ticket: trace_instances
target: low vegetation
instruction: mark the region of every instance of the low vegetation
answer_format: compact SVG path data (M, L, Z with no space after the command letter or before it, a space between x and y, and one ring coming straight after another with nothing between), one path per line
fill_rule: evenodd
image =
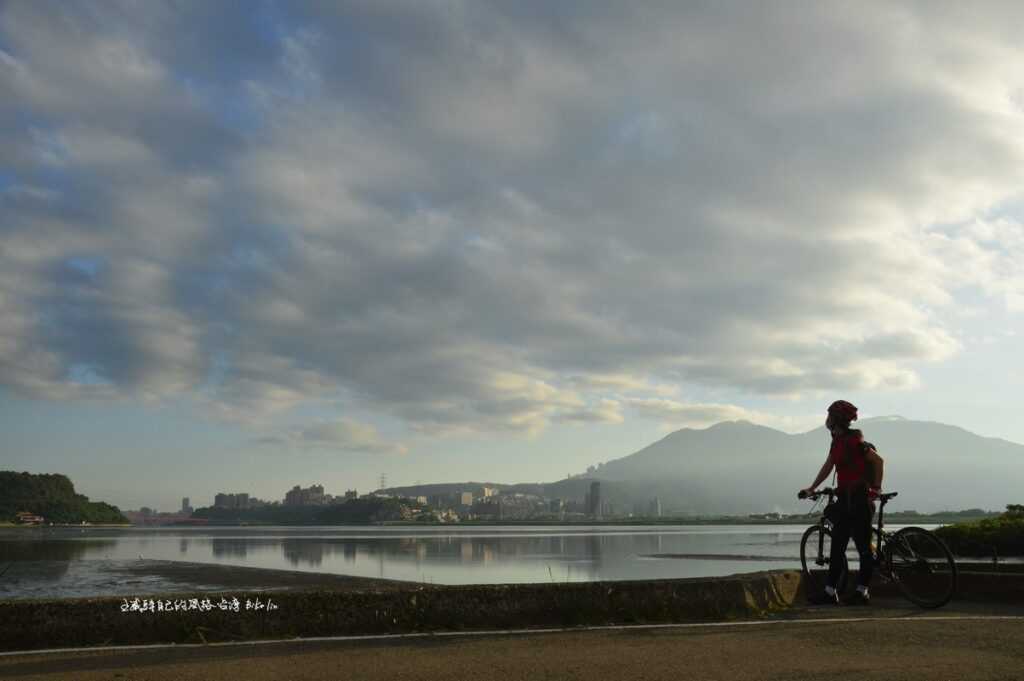
M987 518L971 522L958 523L940 528L936 531L954 553L961 556L985 557L998 556L1024 556L1024 505L1012 504L1007 506L1006 512L994 518Z

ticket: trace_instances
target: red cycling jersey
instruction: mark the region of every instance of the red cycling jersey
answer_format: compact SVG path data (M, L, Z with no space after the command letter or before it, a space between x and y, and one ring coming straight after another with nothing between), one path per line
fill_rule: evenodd
M837 488L846 489L864 480L866 461L862 445L863 437L861 430L851 429L833 437L829 455L837 470Z

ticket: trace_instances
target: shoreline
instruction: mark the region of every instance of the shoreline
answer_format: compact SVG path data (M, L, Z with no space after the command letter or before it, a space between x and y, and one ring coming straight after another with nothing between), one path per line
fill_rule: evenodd
M269 568L160 560L138 560L117 570L136 577L158 577L167 581L194 587L223 587L227 589L246 589L255 590L272 589L350 591L373 590L387 591L406 588L421 583L329 573L310 572Z
M684 517L636 519L620 518L596 520L591 519L569 520L547 519L469 520L453 522L403 520L367 521L325 524L301 522L284 523L249 520L225 520L196 518L190 521L146 524L118 523L93 523L27 524L0 522L0 529L66 529L73 528L82 529L99 528L104 529L165 528L282 527L487 527L498 526L521 527L582 527L605 526L653 527L662 526L735 526L739 525L766 526L804 525L814 519L814 514L800 514L776 518L764 518L735 516L713 517ZM929 525L947 525L964 522L970 522L999 516L995 512L986 515L962 516L941 513L916 515L903 515L897 512L886 515L889 524L902 525L922 524Z

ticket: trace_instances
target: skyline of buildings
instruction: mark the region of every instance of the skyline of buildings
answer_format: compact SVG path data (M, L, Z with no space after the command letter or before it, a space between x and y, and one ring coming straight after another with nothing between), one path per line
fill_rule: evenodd
M375 491L363 497L398 498L429 510L437 520L456 521L460 519L507 520L546 517L559 520L646 517L661 518L663 513L660 500L656 495L645 503L634 503L630 513L622 512L622 508L602 497L601 481L592 481L582 499L575 499L520 492L503 493L499 487L485 486L432 495L402 496ZM356 489L348 489L341 495L333 495L326 492L324 485L315 483L306 488L296 484L285 493L281 501L265 501L245 492L218 492L214 497L212 507L217 509L250 510L271 506L324 506L343 503L360 498ZM125 511L126 515L139 524L149 524L190 518L195 511L188 496L182 496L180 509L170 513L163 513L144 506L138 511Z

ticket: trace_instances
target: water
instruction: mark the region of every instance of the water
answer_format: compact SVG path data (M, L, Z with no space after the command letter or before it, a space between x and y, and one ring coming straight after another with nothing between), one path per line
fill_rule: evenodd
M158 577L136 576L129 580L118 570L140 559L178 561L339 574L437 584L521 583L651 579L720 576L761 570L799 568L799 542L806 525L712 525L704 526L505 526L361 527L75 528L0 530L0 598L106 595L159 591L170 586Z

